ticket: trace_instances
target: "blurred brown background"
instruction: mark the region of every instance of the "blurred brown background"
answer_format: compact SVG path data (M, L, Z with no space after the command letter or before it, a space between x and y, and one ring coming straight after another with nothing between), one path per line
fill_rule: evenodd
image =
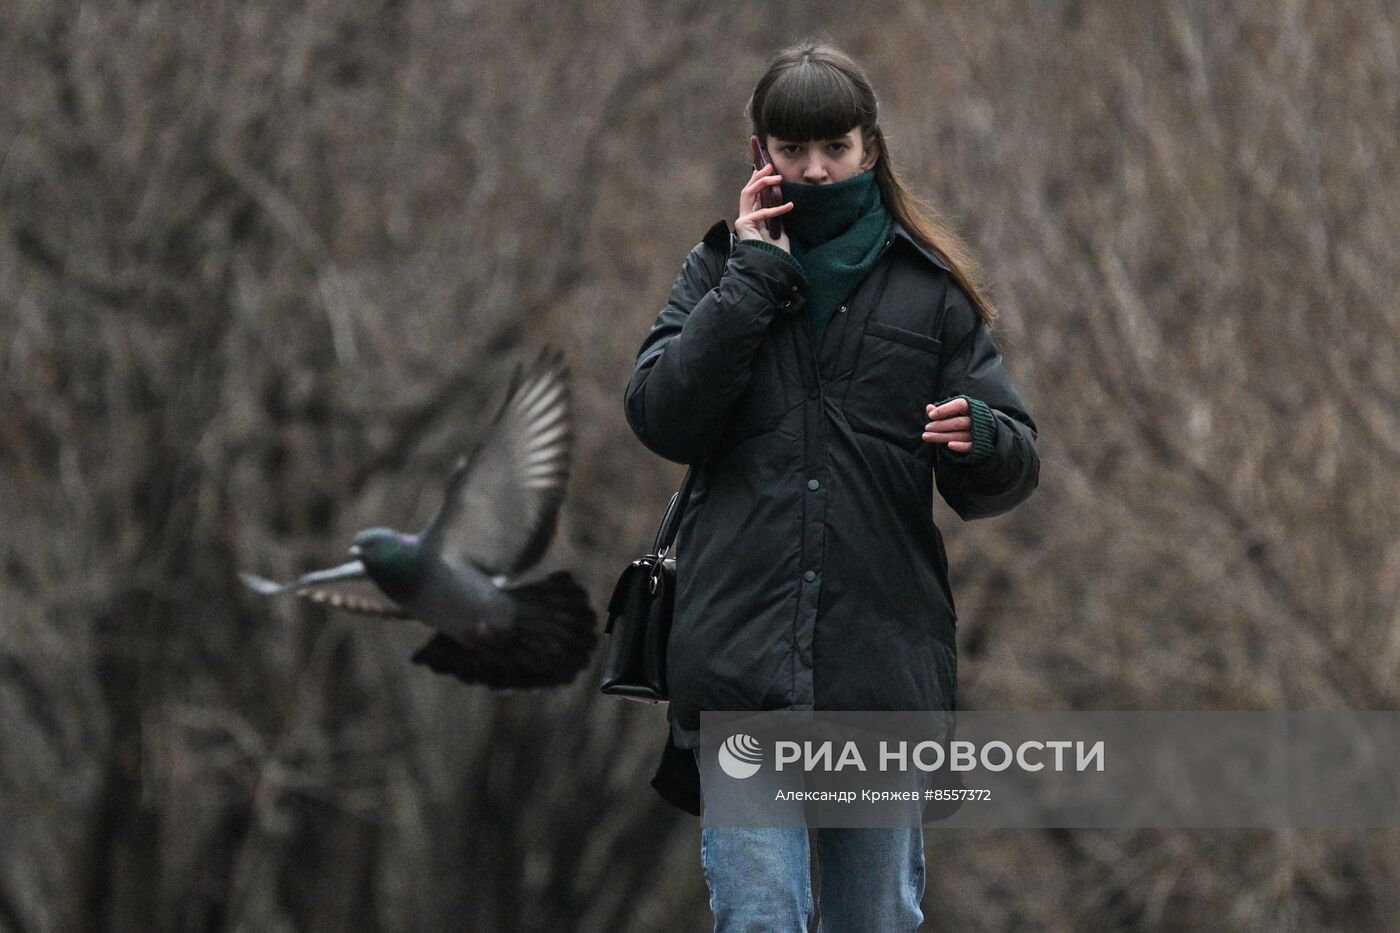
M254 599L236 583L238 568L284 577L339 560L354 530L377 523L416 529L434 508L443 477L517 361L547 343L565 347L573 369L580 441L560 533L545 564L575 568L601 607L620 568L646 544L681 468L650 456L627 430L620 402L635 354L687 251L715 219L732 216L746 169L742 104L773 48L807 34L830 38L868 65L896 164L962 230L988 268L1008 364L1041 428L1041 488L1011 516L964 526L942 504L960 616L963 708L1396 708L1400 666L1400 314L1400 8L1390 3L976 3L338 2L13 2L0 20L0 930L695 931L710 929L695 820L665 806L647 785L664 733L664 712L598 696L594 669L558 693L491 695L408 664L422 633ZM1390 832L929 831L926 911L943 930L1387 930L1399 910L1400 836Z

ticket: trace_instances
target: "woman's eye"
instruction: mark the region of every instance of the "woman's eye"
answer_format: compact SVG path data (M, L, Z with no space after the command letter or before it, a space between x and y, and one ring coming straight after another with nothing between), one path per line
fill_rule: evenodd
M791 156L796 156L800 148L795 145L788 145L781 147L780 151L786 155Z
M837 142L829 144L829 147L832 151L837 152L843 151L844 149L849 148L849 144L842 142Z

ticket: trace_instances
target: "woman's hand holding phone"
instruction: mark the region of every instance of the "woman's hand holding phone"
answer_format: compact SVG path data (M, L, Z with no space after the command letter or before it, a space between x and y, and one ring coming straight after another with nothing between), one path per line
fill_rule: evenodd
M971 419L968 401L961 397L955 397L939 405L927 404L926 415L929 420L925 425L922 440L929 443L945 443L950 451L961 454L969 452L973 446L971 430Z
M773 194L781 180L770 160L763 158L765 154L755 139L751 139L751 148L755 154L755 170L740 195L739 216L735 223L736 235L741 239L758 239L775 245L790 253L789 240L776 219L793 208L792 201L771 205L777 199Z

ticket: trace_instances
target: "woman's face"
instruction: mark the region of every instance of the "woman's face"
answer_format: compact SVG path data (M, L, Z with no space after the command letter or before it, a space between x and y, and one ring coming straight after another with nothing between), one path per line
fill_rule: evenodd
M786 141L774 135L768 138L767 147L778 174L787 180L816 185L828 184L845 180L869 169L875 164L877 153L872 149L866 150L859 128L854 128L841 136L805 142Z

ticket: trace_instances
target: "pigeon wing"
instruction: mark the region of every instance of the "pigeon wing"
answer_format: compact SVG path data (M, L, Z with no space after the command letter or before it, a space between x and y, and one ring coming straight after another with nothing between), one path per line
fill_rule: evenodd
M503 402L475 448L459 462L448 481L443 503L423 533L423 544L461 567L474 566L490 574L516 575L536 564L552 539L569 472L572 441L568 371L561 351L545 349L526 372L516 364Z
M450 634L440 632L418 650L411 660L442 674L452 675L468 683L479 683L495 689L557 686L569 683L586 666L597 643L596 616L585 589L566 571L557 571L542 579L505 588L515 608L505 625L481 624L472 629L460 628Z
M411 615L395 602L384 596L367 576L362 563L357 560L336 567L309 573L290 583L282 584L248 573L238 574L244 584L254 591L266 596L274 596L289 593L306 600L353 613L394 618L407 618Z

